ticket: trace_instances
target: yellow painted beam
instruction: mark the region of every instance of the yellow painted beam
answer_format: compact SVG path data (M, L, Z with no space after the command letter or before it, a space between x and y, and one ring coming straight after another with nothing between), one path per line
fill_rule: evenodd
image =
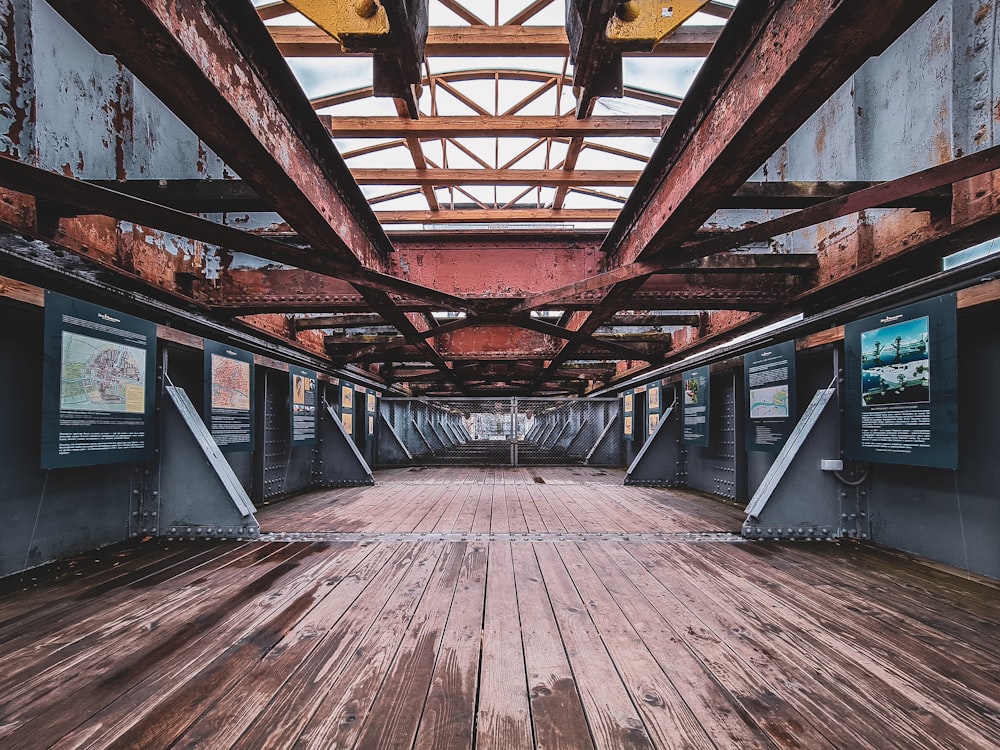
M708 3L711 0L629 0L620 5L609 21L606 33L607 38L610 42L624 44L633 47L640 45L651 50L664 38L671 33Z
M385 8L375 0L287 0L287 3L343 45L346 39L369 38L385 38L391 29Z

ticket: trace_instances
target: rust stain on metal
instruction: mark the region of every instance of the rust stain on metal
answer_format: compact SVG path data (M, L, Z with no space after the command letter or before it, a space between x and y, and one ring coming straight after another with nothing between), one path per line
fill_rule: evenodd
M82 216L84 217L64 218L59 221L54 239L67 248L90 256L114 265L117 246L117 222L111 218L99 216Z
M34 198L11 190L0 188L0 221L32 232L37 225L36 204Z
M112 123L115 135L115 167L116 179L123 180L127 178L125 151L126 141L131 141L134 118L134 103L132 98L131 77L119 62L119 74L115 86L116 100L113 105L113 116Z
M4 152L16 156L26 124L35 120L35 98L29 95L27 106L19 106L18 102L20 94L28 82L25 69L30 67L30 63L21 63L18 54L18 41L15 16L16 10L13 3L4 3L3 14L0 18L0 27L3 31L5 53L9 63L9 83L10 104L13 115L7 134L11 144L5 147Z
M118 256L120 265L140 277L160 287L174 290L176 281L176 274L178 270L177 258L167 250L161 233L133 224L130 230L120 232L119 254Z
M446 357L473 357L499 359L513 359L526 356L552 356L558 349L558 342L553 337L513 326L497 324L471 327L439 336L435 340L435 347Z

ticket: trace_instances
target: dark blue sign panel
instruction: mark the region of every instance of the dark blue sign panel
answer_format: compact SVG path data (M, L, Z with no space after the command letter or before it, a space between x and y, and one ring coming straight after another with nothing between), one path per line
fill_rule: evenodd
M292 365L289 370L291 403L291 443L295 445L312 444L316 442L316 430L318 410L318 385L317 372Z
M254 436L252 414L254 399L253 389L254 364L253 355L242 350L206 340L204 350L204 380L205 384L204 417L212 435L222 452L254 451Z
M845 327L845 346L846 352L845 457L855 460L956 469L958 456L957 353L956 296L951 294L863 319Z
M47 291L45 295L45 358L43 372L42 469L149 460L153 457L155 446L156 325L114 310Z
M744 355L744 382L748 414L746 425L746 450L778 453L795 425L795 348L793 340Z
M706 447L710 446L710 435L709 431L710 419L710 375L708 365L683 372L681 385L682 393L682 418L683 440L686 444Z

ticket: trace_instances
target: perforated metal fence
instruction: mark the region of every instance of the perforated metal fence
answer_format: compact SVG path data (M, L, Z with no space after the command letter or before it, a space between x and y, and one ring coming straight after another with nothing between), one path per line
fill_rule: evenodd
M608 466L620 466L624 458L618 399L499 398L398 399L386 398L380 401L376 465L418 464L483 465L505 466L582 464Z

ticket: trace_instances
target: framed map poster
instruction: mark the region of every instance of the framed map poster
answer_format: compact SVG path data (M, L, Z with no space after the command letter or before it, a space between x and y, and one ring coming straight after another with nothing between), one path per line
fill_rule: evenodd
M153 323L98 305L45 291L45 308L41 468L55 468L150 460L155 449L156 327Z
M254 433L252 415L254 399L254 364L253 355L243 350L206 340L204 350L204 380L205 384L204 417L211 434L223 452L253 451L254 447Z
M795 367L795 350L794 341L789 341L744 355L744 385L745 401L748 406L745 437L747 450L778 453L796 424Z

